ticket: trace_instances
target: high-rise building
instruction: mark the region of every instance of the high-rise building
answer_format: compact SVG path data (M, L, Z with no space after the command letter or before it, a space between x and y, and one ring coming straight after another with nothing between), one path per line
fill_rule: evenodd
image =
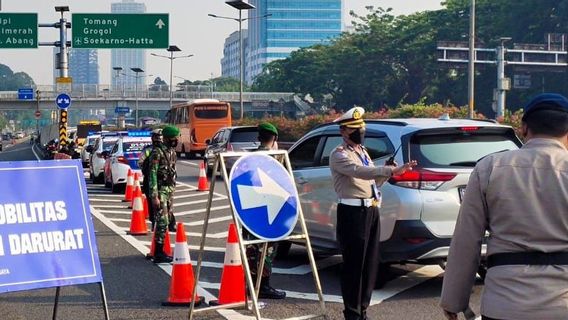
M69 49L69 76L72 78L73 84L83 84L94 85L99 84L98 50L93 49Z
M325 44L340 34L342 30L342 0L255 0L248 1L257 8L248 11L248 28L249 54L248 69L246 73L246 83L251 83L257 75L261 73L264 65L272 61L288 57L290 53L300 48L318 44ZM271 16L259 18L267 14L271 14Z
M221 77L231 77L237 79L239 79L240 72L239 71L240 66L239 62L240 56L239 52L240 48L239 41L239 32L235 31L225 39L224 47L223 52L223 57L221 60ZM248 45L248 36L247 29L242 29L243 43L243 57L247 57L246 56ZM243 66L244 70L247 70L247 59L243 59Z
M111 82L113 87L117 87L134 88L136 80L138 80L138 86L144 86L146 77L135 78L135 74L130 68L139 68L146 71L146 51L143 49L112 49L111 52ZM143 3L139 3L132 0L122 0L121 2L111 3L111 13L146 13L146 5ZM123 75L118 77L114 76L117 73L112 68L121 66Z

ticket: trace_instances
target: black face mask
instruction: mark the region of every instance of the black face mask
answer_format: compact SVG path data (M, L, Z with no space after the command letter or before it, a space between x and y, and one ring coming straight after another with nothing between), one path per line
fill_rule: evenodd
M365 130L359 129L359 128L354 131L348 136L350 140L356 144L361 144L364 142Z
M166 143L167 146L171 148L176 148L178 144L178 140L176 139L171 139L173 140L168 140Z

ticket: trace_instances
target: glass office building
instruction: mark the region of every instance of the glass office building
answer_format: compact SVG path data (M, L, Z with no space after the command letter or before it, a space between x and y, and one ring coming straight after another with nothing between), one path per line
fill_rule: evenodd
M141 76L136 79L135 74L130 68L139 68L146 71L146 51L143 49L111 49L111 64L110 69L112 87L115 88L119 87L130 88L134 88L136 80L138 80L138 86L144 86L146 79L146 77ZM143 3L139 3L132 0L122 0L121 2L111 3L111 13L146 13L146 5ZM122 67L122 73L127 74L117 76L116 71L112 69L114 67Z
M272 61L288 57L292 51L317 44L325 44L342 32L342 0L252 0L248 2L257 8L248 11L248 37L249 43L248 60L248 67L245 73L247 83L251 83L257 75L261 73L263 65ZM267 14L272 14L267 17L259 18Z

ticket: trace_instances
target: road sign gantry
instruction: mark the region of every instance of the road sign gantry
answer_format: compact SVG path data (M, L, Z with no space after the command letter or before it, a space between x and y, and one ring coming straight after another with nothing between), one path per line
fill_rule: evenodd
M38 22L37 13L0 13L0 48L38 48Z

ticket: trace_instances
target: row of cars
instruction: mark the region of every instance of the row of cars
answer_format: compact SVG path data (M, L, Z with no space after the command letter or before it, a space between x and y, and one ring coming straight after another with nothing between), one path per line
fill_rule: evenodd
M104 131L89 135L86 139L83 150L81 152L81 158L84 165L89 167L90 176L93 183L103 183L114 192L118 193L123 191L126 184L128 170L132 170L135 173L141 173L138 163L139 156L143 148L151 144L150 131L124 131L104 132Z
M366 135L364 143L375 165L379 166L392 156L400 164L413 160L419 161L416 169L390 179L381 188L384 203L380 210L381 220L381 262L385 264L413 261L418 263L444 265L463 195L471 173L477 162L489 154L520 148L522 144L511 127L501 125L491 121L475 120L456 120L443 117L437 119L403 119L367 120ZM329 123L312 129L289 148L289 156L312 245L321 250L337 251L336 224L337 200L333 185L329 163L331 151L343 142L337 123ZM258 147L256 127L227 127L219 130L208 143L205 159L211 174L216 152L249 150ZM292 243L281 243L278 248L280 256L286 256ZM484 273L483 264L480 268L480 274ZM379 281L384 281L385 277L380 275Z

